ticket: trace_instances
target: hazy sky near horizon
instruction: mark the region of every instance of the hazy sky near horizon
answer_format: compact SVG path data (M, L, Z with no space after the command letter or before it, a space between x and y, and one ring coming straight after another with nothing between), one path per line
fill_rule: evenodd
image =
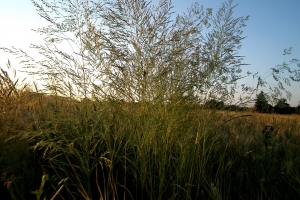
M299 24L300 20L300 0L234 0L234 4L239 4L235 9L234 16L236 17L249 15L250 19L247 22L247 26L243 29L244 35L248 37L242 42L242 47L240 51L240 55L245 56L244 62L251 65L243 66L242 68L244 72L248 71L257 72L262 75L268 72L270 68L289 60L293 58L300 59L300 28ZM30 29L35 29L46 25L46 21L39 16L30 0L0 0L0 47L9 47L14 46L30 53L29 47L30 43L39 44L43 42L42 38ZM185 12L195 1L206 8L211 7L215 12L221 7L223 0L173 0L174 11L180 13ZM297 106L300 99L300 83L296 83L292 82L292 87L287 88L293 93L292 100L288 102L293 106ZM5 67L8 57L15 68L19 69L20 66L13 56L0 52L0 66ZM240 80L239 84L247 82L250 86L255 86L257 82L254 81L250 78ZM293 47L292 54L286 57L283 56L283 49ZM159 0L153 0L154 4Z

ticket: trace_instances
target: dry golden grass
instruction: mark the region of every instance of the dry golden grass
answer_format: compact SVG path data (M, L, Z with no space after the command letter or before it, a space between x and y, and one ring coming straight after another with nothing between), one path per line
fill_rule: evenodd
M199 198L212 199L216 198L229 199L235 198L252 199L286 199L299 197L300 174L299 173L300 159L298 155L300 151L300 118L296 115L263 114L251 112L239 112L204 110L183 102L168 105L158 104L133 104L116 101L96 102L91 100L77 101L64 98L23 91L17 96L12 96L7 100L0 116L1 144L1 178L3 182L12 180L16 181L22 194L27 197L31 191L37 188L43 171L54 174L60 179L69 178L69 184L61 193L65 195L85 199L102 197L108 199L113 198L166 199L191 199ZM274 129L267 137L264 128L271 125Z

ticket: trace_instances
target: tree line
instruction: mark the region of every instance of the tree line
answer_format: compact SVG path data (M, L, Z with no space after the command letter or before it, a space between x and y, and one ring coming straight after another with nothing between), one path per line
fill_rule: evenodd
M300 103L298 106L294 107L290 106L291 105L287 103L287 99L283 98L277 100L275 106L269 104L268 99L267 101L268 97L267 94L262 91L256 96L254 107L256 111L263 113L269 113L288 114L300 114Z
M222 110L239 111L245 111L250 110L262 113L266 113L287 114L300 114L300 103L299 105L294 107L287 103L287 99L283 98L277 100L275 105L274 106L269 103L267 94L262 91L257 95L257 96L255 100L254 106L251 108L238 105L225 104L223 100L219 101L214 99L212 99L208 101L203 104L203 108L208 109Z

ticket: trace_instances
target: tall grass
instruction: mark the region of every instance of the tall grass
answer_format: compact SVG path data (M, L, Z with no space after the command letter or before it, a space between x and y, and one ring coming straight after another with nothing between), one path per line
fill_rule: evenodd
M40 91L38 85L28 86L13 78L4 70L0 69L0 166L1 180L9 190L13 199L104 199L235 199L300 199L300 156L299 117L246 113L222 112L203 109L198 99L214 96L223 99L233 96L235 80L240 78L242 56L237 56L242 38L242 29L249 17L234 18L232 1L225 2L214 17L211 9L205 10L196 3L189 11L172 22L173 14L171 1L161 1L153 8L149 2L135 1L110 1L100 2L78 1L70 2L32 1L38 12L48 23L48 27L35 30L45 36L45 45L31 45L42 55L42 60L36 60L17 48L0 48L9 53L18 56L28 72L38 76L44 81L46 91ZM59 48L68 44L72 50L70 55ZM202 35L204 29L208 34Z
M44 173L54 175L58 181L68 179L60 191L50 188L51 195L63 199L300 199L300 156L299 117L270 114L224 112L203 109L192 99L176 96L168 102L126 102L111 98L103 99L76 99L44 94L2 85L0 125L1 136L0 166L2 183L12 181L17 184L16 196L32 199L37 198L29 192L39 189L41 177ZM267 125L274 128L264 130Z

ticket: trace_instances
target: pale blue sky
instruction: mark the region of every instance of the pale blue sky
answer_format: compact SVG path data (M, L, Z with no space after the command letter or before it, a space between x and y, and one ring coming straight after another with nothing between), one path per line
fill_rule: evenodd
M242 48L239 54L245 56L245 62L252 65L244 67L244 71L258 72L262 74L275 65L283 63L284 59L287 61L293 58L300 58L300 28L299 24L300 20L300 0L234 0L234 4L239 4L235 10L235 17L250 15L250 19L247 23L247 27L244 28L244 35L248 37L242 43ZM35 9L30 0L0 0L0 46L10 47L14 46L30 52L28 47L30 43L41 44L42 38L31 30L35 28L44 26L44 20L36 13ZM174 11L179 12L185 11L196 0L173 0L174 7ZM293 93L292 99L289 103L295 107L300 100L300 83L292 83L292 87L288 89ZM199 4L205 7L211 7L216 11L224 1L220 0L198 0ZM14 61L12 56L0 52L0 66L4 67L8 57L10 58L15 67L19 67L18 63ZM284 58L282 50L289 47L293 47L292 55L288 57ZM240 82L249 82L250 85L256 85L251 79L245 79ZM159 0L153 0L154 3Z

